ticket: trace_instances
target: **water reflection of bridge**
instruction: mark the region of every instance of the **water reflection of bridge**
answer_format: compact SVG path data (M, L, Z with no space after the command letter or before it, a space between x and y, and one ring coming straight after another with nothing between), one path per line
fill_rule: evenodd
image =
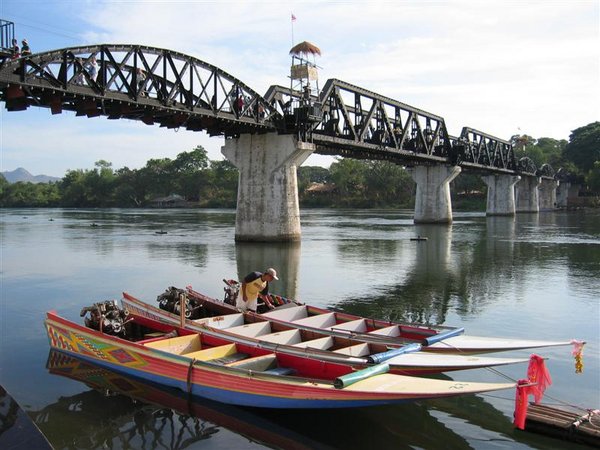
M155 47L116 44L75 47L40 53L12 60L5 55L0 64L0 96L9 111L22 111L32 106L49 108L54 115L68 109L83 117L105 116L110 119L128 119L168 128L202 131L227 137L223 152L240 170L237 212L236 239L254 241L292 241L300 238L296 169L312 152L364 159L383 159L411 167L417 190L415 222L448 223L453 219L448 185L463 169L482 174L488 187L488 214L513 214L517 211L539 211L540 206L552 208L556 199L555 172L550 166L535 167L530 157L517 160L509 142L466 126L458 137L450 136L442 117L336 79L329 79L320 92L310 93L273 85L263 97L240 80L215 66L185 54ZM514 186L518 182L516 200Z

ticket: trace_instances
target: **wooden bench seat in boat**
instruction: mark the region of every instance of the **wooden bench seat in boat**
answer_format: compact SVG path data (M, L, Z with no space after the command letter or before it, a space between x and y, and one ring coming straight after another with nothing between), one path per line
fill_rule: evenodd
M244 315L241 313L234 313L221 316L218 316L193 320L193 322L200 325L204 325L212 328L219 329L224 329L242 325L244 324Z
M192 352L186 353L183 355L201 361L208 361L219 364L220 363L222 364L221 360L230 362L238 360L248 356L247 354L237 353L237 348L235 344L227 344L219 346L212 347ZM239 355L241 356L234 356Z
M267 354L228 364L227 365L228 367L232 367L259 372L275 375L290 375L296 372L293 368L279 367L276 355L272 354Z
M299 343L301 340L301 334L299 329L293 329L280 332L263 335L260 336L260 340L278 344L284 344L291 345Z
M390 326L371 331L370 334L385 336L392 337L399 337L401 333L400 332L400 327L396 325L391 325L393 326Z
M142 345L174 354L181 355L197 351L202 349L200 336L196 334L181 336L161 340L153 341L145 343Z
M258 322L239 326L232 327L224 330L235 334L250 337L255 337L263 335L272 333L271 327L268 321Z
M276 319L277 320L288 321L292 321L308 317L307 306L296 306L283 309L278 309L262 314L263 317Z
M335 313L326 313L295 320L293 321L294 325L305 326L315 328L328 328L336 325L336 320Z
M339 323L332 326L328 326L328 328L334 331L336 330L340 330L358 332L362 333L367 332L367 328L365 319L359 319L343 323Z
M371 352L368 343L361 343L354 345L350 346L341 348L333 351L335 353L358 357L369 355Z
M328 336L327 337L317 338L318 339L309 340L297 343L293 345L294 347L305 348L310 348L315 349L326 350L330 348L334 345L334 341L332 337Z
M227 364L225 364L229 367L241 368L241 369L257 371L263 371L276 368L278 367L277 359L275 354L270 353L270 354L263 355L249 358Z

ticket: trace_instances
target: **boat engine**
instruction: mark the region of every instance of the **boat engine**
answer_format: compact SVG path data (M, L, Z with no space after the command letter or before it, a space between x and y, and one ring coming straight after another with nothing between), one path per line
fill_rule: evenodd
M240 287L240 283L235 280L231 280L223 279L223 282L227 285L224 288L224 303L229 304L236 307L237 298L239 293Z
M84 307L80 312L80 316L84 318L85 325L90 328L100 331L107 334L118 336L125 336L126 332L125 325L133 319L129 317L129 311L119 308L115 300L105 300L107 301L95 303L93 306ZM87 315L89 312L89 318Z
M202 304L197 300L188 296L185 290L169 286L163 294L157 296L157 300L161 309L179 315L181 314L181 295L184 299L185 309L185 315L186 319L197 319L201 317L202 311Z

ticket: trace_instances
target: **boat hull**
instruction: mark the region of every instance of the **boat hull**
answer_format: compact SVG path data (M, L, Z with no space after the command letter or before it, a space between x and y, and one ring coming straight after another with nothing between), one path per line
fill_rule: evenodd
M345 389L336 389L331 381L270 375L264 373L240 370L161 351L85 328L49 312L45 323L51 348L118 372L166 386L180 389L190 395L236 405L270 408L339 408L362 407L398 403L413 400L470 394L514 387L514 384L498 383L467 383L437 380L430 380L387 374L377 375L355 383Z

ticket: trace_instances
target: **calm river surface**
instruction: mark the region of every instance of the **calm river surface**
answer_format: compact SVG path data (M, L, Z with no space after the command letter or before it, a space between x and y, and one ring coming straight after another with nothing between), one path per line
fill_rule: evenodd
M302 243L292 244L234 244L234 210L128 210L4 209L1 220L0 382L31 416L56 448L169 448L240 449L264 447L301 448L545 449L581 447L545 437L512 429L514 391L359 410L273 411L233 407L205 401L188 402L175 391L158 391L156 387L136 385L137 397L162 404L150 405L118 395L108 395L85 384L55 373L72 363L50 354L43 323L45 311L52 309L78 323L81 308L102 300L119 299L123 290L152 303L169 286L192 286L197 290L222 299L224 278L238 278L250 271L276 267L281 280L272 284L271 291L317 305L384 318L433 322L465 327L469 334L559 340L586 339L583 374L576 374L570 346L538 351L545 357L554 382L547 391L544 404L565 403L586 408L600 408L600 211L559 212L489 218L480 213L456 213L452 226L413 225L411 211L337 210L302 210ZM113 390L135 383L110 374L80 370L92 385ZM493 371L481 370L451 373L453 380L506 381ZM502 368L501 373L513 379L525 378L525 365ZM502 354L498 356L529 356L527 351ZM427 242L410 241L416 235L427 236ZM184 414L193 409L197 418Z

